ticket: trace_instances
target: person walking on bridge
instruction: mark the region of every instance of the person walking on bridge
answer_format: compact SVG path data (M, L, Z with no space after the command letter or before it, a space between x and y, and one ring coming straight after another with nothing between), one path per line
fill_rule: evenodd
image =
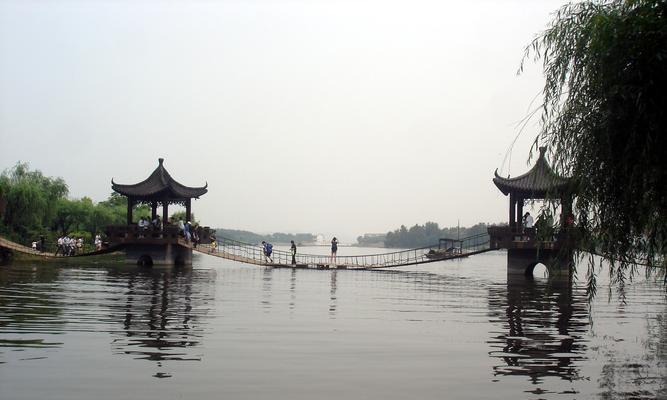
M290 249L292 257L292 265L296 265L296 257L297 247L294 242L295 241L291 240L291 247Z
M267 262L273 263L273 260L271 256L273 247L272 244L268 243L269 242L262 241L263 248L263 252L265 257L265 262L269 263Z

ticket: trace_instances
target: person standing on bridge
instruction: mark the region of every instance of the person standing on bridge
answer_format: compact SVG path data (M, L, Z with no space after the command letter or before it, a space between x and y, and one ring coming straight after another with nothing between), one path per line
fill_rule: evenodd
M292 265L296 265L296 257L297 247L294 242L295 241L291 240L291 247L290 249L292 257Z
M334 264L335 264L337 255L338 243L338 241L336 237L333 237L332 241L331 242L331 263Z
M211 252L217 252L217 245L218 245L216 236L213 234L210 235L211 247Z

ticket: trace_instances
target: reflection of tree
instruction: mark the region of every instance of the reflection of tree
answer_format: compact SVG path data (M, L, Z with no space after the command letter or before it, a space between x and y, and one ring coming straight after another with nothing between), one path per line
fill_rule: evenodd
M612 337L600 347L599 351L604 355L604 362L598 382L601 389L600 398L605 399L667 399L667 309L660 312L650 312L645 316L646 330L646 336L640 342L645 351L628 351L619 346L623 341ZM634 298L625 306L630 307L641 302L638 298Z
M45 340L45 336L49 336L60 333L65 323L60 293L53 290L53 285L58 279L59 269L46 267L35 268L30 265L15 265L0 268L0 328L0 356L3 348L60 348L63 343Z
M121 281L127 288L123 299L111 306L112 313L111 318L120 321L124 330L111 342L115 353L132 355L136 358L156 361L160 368L163 361L201 361L201 355L193 352L191 348L198 346L203 336L203 329L199 327L200 319L208 310L203 306L210 297L205 291L209 286L204 280L208 278L205 271L177 269L173 270L154 270L142 271L134 270L110 273L110 279ZM171 375L157 372L156 377L166 377Z
M528 376L533 383L539 383L543 377L554 376L569 380L579 379L579 368L574 360L583 357L585 346L582 342L588 326L588 314L585 294L574 290L568 283L538 283L519 278L517 282L509 281L507 286L492 286L489 290L489 306L491 321L502 325L502 331L490 339L489 343L492 348L490 355L503 360L503 364L494 367L495 376L518 375Z

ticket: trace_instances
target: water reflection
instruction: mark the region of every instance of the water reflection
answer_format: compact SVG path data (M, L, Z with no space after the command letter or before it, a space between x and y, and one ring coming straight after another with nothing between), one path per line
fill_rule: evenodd
M108 277L110 282L125 282L126 288L122 296L110 305L110 318L117 321L123 328L119 331L113 331L112 350L114 354L129 355L137 359L154 361L158 367L163 367L164 361L201 361L202 355L193 349L200 344L204 335L203 323L202 319L208 311L207 304L212 302L212 284L205 284L212 279L205 272L189 269L135 270L125 271L110 271ZM172 376L159 370L154 376L160 378Z
M48 358L54 354L50 349L85 346L95 343L95 332L106 332L112 335L111 346L113 353L156 362L159 368L166 361L199 361L203 356L196 351L204 336L204 318L213 303L215 273L209 270L165 269L142 270L135 268L110 267L65 268L54 266L38 266L14 265L0 269L0 363ZM169 375L159 371L155 376L164 377Z
M490 356L501 362L493 368L494 376L506 376L515 375L528 377L532 384L541 384L545 377L557 377L572 381L582 379L580 372L580 362L586 350L586 342L585 338L589 323L588 308L584 291L574 289L566 282L560 283L519 279L508 279L507 285L493 285L489 287L489 313L492 323L498 324L501 330L490 332L492 336L488 343L491 347Z
M602 360L602 366L597 383L601 389L600 397L604 399L667 399L667 309L664 305L659 308L654 307L654 301L660 297L657 290L647 287L629 293L628 303L618 304L615 308L613 302L605 305L608 310L614 309L615 313L608 316L601 312L604 324L596 324L594 336L596 340L595 350L598 359ZM633 340L626 340L638 332L642 333ZM636 328L640 324L645 324L645 332ZM629 323L633 319L640 322Z
M43 359L43 349L60 348L64 344L57 337L63 332L65 324L62 317L62 309L56 296L49 296L48 292L59 275L56 269L41 269L30 266L21 266L14 268L0 267L0 331L2 335L0 339L0 364L5 364L6 351L21 352L20 361Z
M272 282L274 269L269 267L270 268L263 268L262 287L262 300L261 302L265 312L269 312L271 309L272 284Z
M296 294L296 274L298 269L294 268L291 270L290 283L290 300L289 307L292 314L295 308Z
M330 297L329 310L329 314L331 318L335 318L336 311L337 305L337 298L336 294L337 286L337 271L332 269L330 279Z

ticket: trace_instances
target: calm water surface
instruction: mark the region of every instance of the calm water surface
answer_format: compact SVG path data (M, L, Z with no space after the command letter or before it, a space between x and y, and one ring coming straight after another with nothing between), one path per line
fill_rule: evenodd
M140 270L134 267L17 265L0 267L0 399L408 399L512 399L667 398L667 303L663 285L641 280L626 286L626 304L608 296L604 278L595 301L589 307L582 286L551 285L539 280L532 283L507 281L504 252L495 252L464 259L384 271L264 269L201 255L195 256L193 268ZM372 253L378 250L342 248L339 253ZM327 248L310 248L303 252L323 252Z

